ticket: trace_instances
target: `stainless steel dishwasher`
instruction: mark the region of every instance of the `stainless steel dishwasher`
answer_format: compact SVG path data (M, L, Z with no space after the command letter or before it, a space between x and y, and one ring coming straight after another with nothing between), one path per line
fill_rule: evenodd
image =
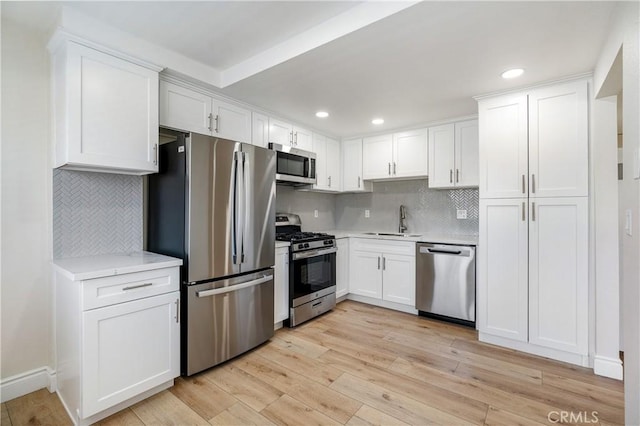
M421 315L434 317L471 326L475 325L475 296L476 292L475 247L471 246L427 243L418 243L416 259L416 308Z

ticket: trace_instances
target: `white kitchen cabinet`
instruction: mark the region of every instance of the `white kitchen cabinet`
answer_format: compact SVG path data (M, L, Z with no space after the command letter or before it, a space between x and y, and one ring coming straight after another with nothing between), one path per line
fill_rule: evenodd
M159 135L158 126L158 69L141 65L95 49L69 40L56 40L55 35L50 45L52 56L52 97L55 146L54 166L69 169L143 175L158 172L157 153Z
M312 151L313 147L312 132L308 130L278 119L269 118L269 142L279 144L285 146L290 146L308 151Z
M276 248L276 253L274 273L274 321L276 324L289 318L289 246Z
M478 123L476 119L464 122L452 123L434 127L428 129L429 139L429 187L434 188L478 187Z
M363 138L363 178L368 180L426 177L428 172L427 149L427 136L425 128L394 134Z
M586 80L535 89L526 92L479 100L480 182L480 198L495 198L567 196L588 196L588 105Z
M588 197L550 197L530 199L529 234L529 341L534 344L559 350L580 354L586 354L588 350Z
M337 250L336 257L336 299L345 296L349 293L349 238L340 238L336 239Z
M517 198L513 199L480 199L479 247L477 251L478 261L477 267L478 325L480 331L486 333L524 342L528 340L528 207L526 199Z
M340 151L340 143L336 140L314 133L312 151L316 153L316 163L317 183L313 186L315 190L332 191L338 192L341 188Z
M204 134L246 143L251 143L252 120L251 111L234 104L215 98L203 92L194 90L165 81L160 81L160 125L181 130Z
M350 264L349 275L349 292L354 294L415 307L415 242L407 242L352 238L350 242L349 260Z
M75 423L88 425L174 384L172 380L180 374L180 328L179 259L142 252L137 254L94 256L85 258L55 260L55 278L56 360L57 392L67 411L73 415Z
M342 192L371 192L372 188L372 182L363 180L363 144L362 139L352 139L342 141Z
M269 141L269 120L268 116L259 113L253 112L252 115L252 144L256 146L267 148Z

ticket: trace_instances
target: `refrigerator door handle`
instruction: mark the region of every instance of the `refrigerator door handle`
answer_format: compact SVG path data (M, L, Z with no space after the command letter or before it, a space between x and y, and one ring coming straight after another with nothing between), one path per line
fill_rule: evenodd
M251 169L247 153L241 151L242 161L242 200L241 219L242 221L240 247L240 263L245 263L245 237L247 233L246 227L250 223L250 219L248 216L250 213L250 192L248 189L248 183L250 178L249 174Z
M240 151L235 152L235 159L236 167L235 174L236 184L234 190L234 202L235 206L234 219L234 262L232 263L239 265L243 260L243 249L244 219L245 188L244 177L245 172L244 167L244 154Z
M232 244L232 262L235 266L237 263L237 257L238 249L237 251L238 241L237 239L238 233L237 231L238 227L237 219L238 221L238 216L237 212L238 208L238 172L239 164L237 152L234 152L233 161L233 169L232 173L233 185L232 195L233 193L232 208L233 210L231 215L232 219L232 227L231 234Z
M263 275L263 277L257 279L234 285L208 290L200 291L196 292L196 296L199 298L212 296L221 294L228 293L250 287L256 286L264 283L269 281L273 279L273 275Z

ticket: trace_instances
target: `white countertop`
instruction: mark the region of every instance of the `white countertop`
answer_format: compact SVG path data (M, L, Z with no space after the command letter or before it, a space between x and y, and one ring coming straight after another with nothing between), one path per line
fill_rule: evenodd
M412 232L408 232L411 236L406 237L389 235L374 235L368 234L364 231L328 230L330 231L324 231L339 238L343 238L352 237L404 241L438 243L448 244L477 245L478 243L478 235L461 235L443 234ZM377 232L385 232L383 231L374 231Z
M77 281L136 272L152 270L183 265L181 259L144 251L127 253L98 255L82 257L70 258L54 259L53 264L57 271L63 274L73 281Z

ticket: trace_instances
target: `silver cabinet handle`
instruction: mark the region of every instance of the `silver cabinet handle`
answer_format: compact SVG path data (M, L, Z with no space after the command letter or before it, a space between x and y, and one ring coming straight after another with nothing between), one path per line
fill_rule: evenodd
M535 174L532 174L532 184L531 182L532 188L532 193L535 193Z
M456 169L456 183L459 183L459 169Z
M526 209L525 202L522 202L522 221L525 221L526 220L525 213Z
M361 186L361 178L362 177L358 176L358 188L362 187Z
M388 174L391 175L391 163L388 163Z
M380 257L378 256L377 260L378 264L377 265L377 269L380 270Z
M526 191L526 187L525 176L523 173L522 178L522 192L524 195Z
M394 162L393 165L393 174L396 175L396 162Z
M153 148L154 152L154 158L153 163L154 165L158 165L158 144L154 144Z
M175 303L176 303L176 323L179 323L180 313L180 308L179 299L177 299Z
M295 146L299 145L298 144L298 132L295 132Z
M535 202L532 202L532 213L531 217L532 221L535 221Z
M213 131L213 124L212 126L213 115L211 112L208 116L208 123L209 121L208 129L209 131Z
M386 270L386 259L383 255L382 260L382 269L385 270Z
M329 176L328 179L328 186L331 187L331 176Z
M142 284L125 287L124 286L123 291L131 290L140 288L152 286L154 284L152 283L146 283Z
M290 134L290 145L293 146L294 144L294 140L293 131L291 131Z
M214 130L217 133L219 133L219 115L216 115L215 118L215 122L216 124Z
M450 183L453 183L453 171L454 170L450 169Z
M264 277L253 280L239 284L208 290L196 292L196 296L200 298L205 297L228 293L239 290L259 285L269 281L273 279L273 275L262 275Z

